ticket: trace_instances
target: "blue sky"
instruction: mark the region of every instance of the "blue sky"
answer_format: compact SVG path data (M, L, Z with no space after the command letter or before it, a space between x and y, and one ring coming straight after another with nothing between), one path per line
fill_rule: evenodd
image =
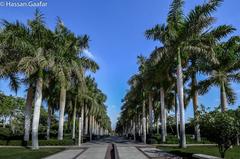
M159 43L148 40L144 37L144 31L147 29L152 27L156 24L165 22L169 6L171 0L106 0L102 1L98 0L70 0L66 1L52 0L48 0L48 6L39 9L45 14L47 25L51 28L55 26L57 16L61 17L64 22L64 24L77 34L88 34L90 37L90 48L87 53L90 56L97 61L100 66L100 70L96 73L95 77L99 86L108 97L107 103L109 116L111 117L114 126L120 111L121 101L128 88L127 81L131 75L137 72L137 68L136 59L137 55L142 54L148 56L149 54ZM239 28L234 34L239 34L240 18L240 14L239 10L240 2L239 0L225 0L223 4L214 15L218 18L216 24L229 24ZM0 18L10 20L10 21L19 20L24 22L33 16L35 8L29 7L20 7L16 8L12 7L0 7ZM213 88L208 94L199 98L199 102L209 107L217 106L219 102L219 91L217 88ZM203 0L186 0L185 9L186 12L197 4L205 1ZM0 89L8 94L14 94L8 89L8 84L6 80L0 80ZM192 106L191 103L186 111L186 118L193 116L192 110ZM233 84L234 87L239 97L240 93L240 84ZM25 96L24 87L19 90L18 95ZM236 104L235 106L230 106L230 108L236 108ZM4 0L0 0L0 2L4 2Z

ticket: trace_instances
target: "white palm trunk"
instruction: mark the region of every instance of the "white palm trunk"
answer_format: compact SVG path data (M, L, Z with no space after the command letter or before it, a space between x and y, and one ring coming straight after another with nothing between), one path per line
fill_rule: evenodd
M47 125L47 140L51 139L50 138L50 133L51 123L52 109L50 105L48 103L48 112Z
M139 113L138 118L138 133L140 136L142 132L141 131L141 118Z
M38 131L40 115L40 110L42 102L42 94L43 80L40 76L37 80L36 85L35 95L34 102L34 110L33 114L32 131L32 149L39 149L38 136Z
M76 135L75 136L76 130L76 102L74 105L73 114L73 118L72 116L73 120L73 122L72 125L73 123L72 128L72 139L75 139Z
M150 92L149 94L149 132L152 133L153 129L153 113L152 100L152 96Z
M143 105L142 109L143 113L142 115L143 115L142 123L143 127L143 143L146 144L146 120L145 107L145 100L143 100Z
M136 142L136 124L134 120L133 125L133 130L134 142Z
M90 115L90 120L89 118L90 122L89 129L90 141L92 141L92 127L93 123L92 125L93 122L92 115Z
M223 112L227 111L227 98L226 94L225 85L223 81L221 84L220 91L221 95L220 93L221 101L221 111Z
M157 120L156 124L157 134L159 134L159 129L160 117L158 117Z
M98 124L95 118L95 134L98 135L99 135L99 130L98 132L99 128Z
M98 135L102 135L101 132L102 131L101 128L97 122L96 131L97 136Z
M179 128L179 110L177 100L177 94L175 94L175 114L176 126L176 130L178 139L180 139Z
M60 104L59 117L59 121L58 136L58 140L63 140L63 135L64 119L65 104L66 102L66 89L65 87L61 87L60 94Z
M29 141L30 132L31 122L32 107L34 96L34 90L32 86L30 85L28 89L27 97L26 101L25 112L24 116L25 114L24 130L24 141Z
M84 135L83 130L84 132L83 128L84 118L84 106L81 106L81 123L82 127L81 125L82 130L81 128L82 133L82 137Z
M180 116L180 147L182 148L186 148L186 143L185 126L185 115L184 104L184 100L183 83L183 79L182 70L181 59L180 50L178 50L178 58L177 75L177 82L178 94L179 100Z
M92 134L95 135L96 134L95 123L95 117L93 115L92 120Z
M164 108L165 118L164 123L165 121L165 137L167 137L167 125L168 111L167 112L166 108Z
M197 75L193 74L192 79L192 86L193 84L192 88L193 87L192 89L194 90L193 98L192 102L193 100L193 104L194 116L195 119L198 123L199 118L199 116L197 112L198 110L198 92L196 88L197 86L197 81L196 76ZM195 130L195 138L199 143L201 140L200 132L200 128L199 124L197 123L194 128Z
M96 120L95 118L95 131L96 135L99 135L100 134L99 129L100 129Z
M88 129L89 120L88 111L86 104L85 107L85 135L88 135L89 130L88 132L89 127Z
M82 121L82 119L83 118L79 117L79 128L78 141L78 146L81 146L81 141L82 139L81 140L82 130L82 123L81 125Z
M165 114L166 116L165 109L165 103L164 98L165 100L164 91L164 90L161 86L160 90L160 94L161 110L161 141L162 143L166 142L166 130L165 130L166 128L165 123L166 125L165 119L166 121Z

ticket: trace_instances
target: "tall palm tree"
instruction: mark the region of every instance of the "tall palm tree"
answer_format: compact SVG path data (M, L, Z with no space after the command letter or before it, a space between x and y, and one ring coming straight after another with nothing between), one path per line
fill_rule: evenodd
M51 31L44 26L43 16L37 9L34 19L29 21L27 26L18 22L11 24L5 21L5 25L11 26L14 31L12 35L16 38L12 40L12 46L14 43L15 47L14 48L22 54L17 63L17 71L25 73L27 79L31 79L36 87L35 91L34 106L34 110L32 126L32 139L33 149L38 149L38 126L40 114L40 108L42 100L43 77L46 70L50 65L51 63L47 56L47 53L50 47L51 39ZM31 102L32 98L29 97L27 102L26 109L28 113L26 113L26 128L25 132L26 136L25 140L28 140L29 122L30 117L29 116L31 108ZM16 40L20 40L22 43L16 43ZM30 93L31 89L28 89ZM30 88L32 86L30 83ZM33 96L29 93L29 95Z
M205 94L212 86L216 86L220 88L220 101L221 111L223 112L227 110L227 103L232 104L235 102L236 95L231 87L231 82L239 82L240 80L240 75L238 72L239 66L239 59L240 37L238 36L234 36L227 41L220 44L215 48L217 58L219 62L217 63L211 63L207 64L203 70L203 71L207 73L208 77L208 78L204 80L199 82L200 93Z
M11 23L3 19L2 23L4 28L3 29L0 35L1 45L0 61L1 61L0 77L3 78L9 78L10 80L10 86L13 91L17 92L20 83L18 75L19 71L18 64L20 59L26 55L27 48L23 46L28 44L25 39L29 32L28 28L23 24L18 21L14 22L16 23ZM24 131L25 131L24 136L24 141L28 141L29 140L29 136L31 120L31 112L34 95L34 85L33 83L29 84L29 85L26 102L25 111L25 115L24 113L25 118ZM28 80L28 84L29 82L31 80Z
M186 80L190 78L191 80L190 86L191 88L190 92L190 96L192 99L193 104L194 116L195 120L197 121L199 117L198 116L198 92L197 88L198 86L197 75L200 71L201 73L201 67L203 64L204 66L206 62L211 63L217 63L217 59L211 54L205 54L202 56L193 54L189 59L189 67L188 65L185 75L186 73ZM218 44L216 43L225 37L230 33L235 30L232 26L225 25L221 25L213 29L207 33L202 33L199 35L200 39L199 43L209 43L209 47L210 46L212 45L212 49L213 48ZM198 142L199 141L201 140L200 135L200 131L199 124L195 124L195 138Z
M170 58L176 62L177 66L177 86L180 111L180 147L186 147L185 124L184 102L183 81L183 73L182 69L185 64L186 66L190 53L194 52L194 54L208 54L212 51L208 44L202 45L198 45L197 41L199 33L203 32L213 23L214 19L211 14L220 4L221 0L212 0L208 3L205 3L201 5L196 6L187 16L184 16L183 11L184 0L173 0L172 4L171 4L167 19L167 24L158 25L151 29L146 31L146 36L151 39L158 40L164 45L161 52L159 52L160 59L165 53Z
M54 40L54 47L52 55L53 55L54 64L52 69L55 76L59 79L60 87L60 101L59 120L58 139L61 140L63 139L64 112L65 111L66 95L67 90L69 86L69 82L73 73L80 80L78 81L83 81L84 79L84 69L89 69L89 68L95 71L98 67L96 63L90 59L87 59L89 58L83 56L82 51L82 50L87 48L88 46L88 38L86 35L77 37L69 30L64 26L63 22L59 19L58 20L55 31L56 38Z
M50 135L51 123L52 117L54 113L54 110L57 109L57 108L59 104L59 96L57 95L59 91L59 86L56 81L51 75L51 73L48 73L46 76L45 84L46 83L44 88L43 89L43 98L46 100L48 108L47 128L47 133L46 137L48 141L50 139Z

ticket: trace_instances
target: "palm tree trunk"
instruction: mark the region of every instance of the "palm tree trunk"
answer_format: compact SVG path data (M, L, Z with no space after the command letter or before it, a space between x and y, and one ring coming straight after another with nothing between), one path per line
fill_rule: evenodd
M29 85L27 96L25 108L25 114L24 129L24 141L29 141L30 132L31 122L32 107L34 96L34 90L32 84L30 84L30 87Z
M143 100L143 104L142 111L143 115L142 113L143 117L142 121L143 129L143 141L145 145L146 143L146 120L145 107L145 100Z
M165 109L165 105L164 98L165 100L164 94L164 90L161 86L160 91L160 95L161 109L161 141L162 143L166 142L166 132L165 127L166 129L165 122L166 124L165 119L165 114L166 116Z
M221 89L220 87L221 96L220 94L221 100L221 111L223 112L227 111L227 98L226 93L225 86L224 82L221 82Z
M71 119L72 120L70 115L68 115L67 118L68 118L67 121L67 131L71 130L71 121L72 123Z
M157 120L156 124L157 134L159 134L159 127L160 117L158 117Z
M37 80L36 85L35 95L34 102L34 110L33 114L32 131L32 149L39 149L38 138L38 130L40 115L40 110L42 102L42 92L43 84L43 80L40 76Z
M85 109L85 135L88 135L88 118L89 120L88 115L88 111L87 106L84 101Z
M149 132L152 133L153 129L153 113L152 110L153 112L152 103L152 95L153 94L149 93Z
M139 113L138 116L138 133L140 136L142 132L141 131L141 117Z
M193 98L193 105L194 113L194 117L197 123L196 125L195 123L195 139L199 142L201 141L200 132L200 128L198 122L199 118L198 111L198 97L197 82L196 75L195 72L192 76L192 82Z
M176 126L176 130L178 139L180 139L179 126L179 118L178 113L179 115L179 110L177 100L177 93L175 93L175 114Z
M236 141L236 145L239 146L240 144L239 138L239 134L237 134Z
M180 147L182 148L186 148L186 143L185 126L185 114L184 105L184 101L183 82L182 71L181 58L180 49L178 49L178 59L177 63L178 61L177 72L177 84L179 100L180 114Z
M146 130L147 132L145 133L149 134L149 117L146 113Z
M52 111L52 107L48 104L48 112L47 125L47 140L51 139L50 138L50 134L51 122Z
M5 117L2 118L4 118L3 121L3 128L6 128L6 119L7 121L6 117L7 119L6 115ZM29 126L30 126L30 125L29 124ZM29 135L28 136L29 138ZM25 140L24 139L24 141L25 141Z
M95 127L95 118L96 117L92 116L92 134L95 135L96 135L95 130L96 130Z
M89 129L90 141L92 141L92 124L93 126L92 121L93 123L92 115L90 115L90 120L89 118L90 122Z
M84 135L83 131L84 131L83 127L84 119L84 106L82 104L81 109L81 123L82 121L81 125L82 131L81 129L82 135L83 136Z
M59 117L59 121L58 136L58 140L63 140L63 135L64 119L65 104L66 102L66 89L65 87L61 87L60 94L60 104Z
M134 142L136 142L136 124L134 120L133 125L133 130Z
M164 109L165 116L164 119L165 117L164 123L165 121L164 127L165 125L165 137L167 137L167 124L168 112L165 107Z
M75 139L76 135L75 136L76 130L76 99L75 99L73 111L73 115L72 120L73 118L73 122L72 125L73 123L72 130L72 139ZM71 101L70 100L70 102L71 102Z
M78 141L78 146L81 146L81 142L82 128L82 119L83 118L79 117L79 128Z

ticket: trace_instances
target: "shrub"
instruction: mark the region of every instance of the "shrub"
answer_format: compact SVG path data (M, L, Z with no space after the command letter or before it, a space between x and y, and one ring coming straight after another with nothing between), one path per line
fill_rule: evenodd
M158 144L160 142L155 138L148 138L147 140L147 144Z
M0 140L8 138L11 136L11 130L8 128L4 128L0 127Z
M161 135L157 134L147 134L147 143L150 144L156 144L160 143Z
M238 125L236 124L238 124L237 120L226 112L223 113L215 111L215 112L206 113L202 115L201 116L200 120L201 132L204 132L204 137L205 135L207 139L218 144L219 151L222 158L224 158L225 154L226 151L232 146L236 139L236 136L239 130Z

